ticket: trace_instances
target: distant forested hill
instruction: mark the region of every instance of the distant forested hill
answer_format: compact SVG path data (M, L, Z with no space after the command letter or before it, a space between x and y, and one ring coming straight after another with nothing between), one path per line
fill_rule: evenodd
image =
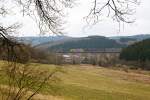
M150 38L150 34L139 34L139 35L125 36L118 36L108 37L111 39L118 40L122 38L131 39L137 39L135 40L140 41L145 39L149 39Z
M61 35L63 36L46 36L38 37L40 36L34 37L18 37L17 39L20 41L24 42L26 44L31 44L33 46L39 45L44 43L44 44L48 42L55 42L56 41L69 39L72 37L65 36Z
M46 50L63 50L68 51L70 49L79 49L83 48L84 50L86 49L91 50L95 50L103 48L120 48L124 47L128 45L131 45L137 42L141 41L145 39L150 38L150 34L144 34L146 35L140 34L142 35L125 36L108 37L98 36L80 37L79 38L75 37L62 36L58 36L42 37L22 37L17 39L24 41L23 42L26 44L30 44L35 47L38 48Z
M59 42L60 43L59 41L63 42L64 41L72 40L76 39L74 40L79 39L83 39L81 38L70 37L68 36L63 35L59 36L45 36L39 37L41 36L31 37L33 36L27 37L17 37L18 40L20 40L26 44L31 44L32 46L45 45L46 43L46 47L47 46L52 44L50 43L55 44L54 42L58 42L56 44ZM107 38L115 40L121 43L129 44L133 42L133 43L139 41L150 38L150 34L139 34L141 35L126 36L119 36L109 37Z
M61 44L55 45L48 48L48 50L63 51L70 51L72 49L82 49L86 51L91 50L97 50L107 48L119 48L126 47L126 46L125 44L121 44L114 40L101 36L88 36L90 37L86 37L71 41L68 41Z

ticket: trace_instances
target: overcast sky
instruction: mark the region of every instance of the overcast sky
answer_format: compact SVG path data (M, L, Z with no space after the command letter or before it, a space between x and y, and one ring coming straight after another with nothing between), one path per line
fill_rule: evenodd
M136 17L136 21L135 22L131 24L127 24L121 25L120 30L119 32L119 27L117 22L111 20L113 19L109 18L111 19L104 19L97 24L93 26L87 26L87 24L85 20L84 19L85 16L89 13L91 0L78 0L77 5L73 8L68 11L68 15L66 17L67 24L64 24L65 30L64 28L65 35L76 37L80 37L92 35L96 35L111 36L119 36L126 35L145 34L150 34L150 0L141 0L141 5L137 7L137 11L135 15L134 16ZM22 23L23 25L19 32L23 34L18 35L21 36L34 36L39 35L39 32L36 24L31 18L25 17L22 18L22 15L16 15L12 17L9 17L7 20L9 19L9 21L3 20L8 23L13 22L11 23L18 21Z
M136 19L135 23L130 24L126 24L122 25L121 24L120 31L119 30L118 23L115 22L110 19L106 19L101 21L96 25L90 28L86 27L86 23L83 19L84 15L85 17L87 13L88 15L89 10L87 4L83 1L90 1L88 0L82 0L83 3L79 6L78 6L73 9L72 10L69 16L68 31L68 35L73 36L79 36L96 35L114 36L119 35L127 35L144 34L150 34L150 0L141 0L141 4L137 9L137 11L135 15Z

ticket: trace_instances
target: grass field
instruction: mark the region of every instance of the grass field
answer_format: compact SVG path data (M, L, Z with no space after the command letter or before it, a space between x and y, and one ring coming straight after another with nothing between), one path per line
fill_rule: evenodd
M66 66L61 66L65 72L66 73L60 73L56 75L61 79L61 81L52 85L46 85L43 89L41 94L46 95L51 95L55 96L60 99L57 100L150 100L150 72L144 72L138 73L135 71L129 71L128 73L120 70L116 70L99 67L87 65L64 65ZM37 64L32 64L32 66L37 66L42 69L43 68L48 68L55 67L55 65ZM48 100L50 99L45 99Z

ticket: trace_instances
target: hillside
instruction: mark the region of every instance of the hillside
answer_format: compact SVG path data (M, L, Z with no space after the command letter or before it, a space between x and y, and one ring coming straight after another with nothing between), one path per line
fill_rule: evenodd
M63 41L66 40L70 39L68 40L73 39L78 39L78 38L66 36L64 35L60 36L47 36L49 37L45 36L41 36L43 37L38 36L34 37L30 36L32 37L18 37L18 40L20 40L24 42L29 44L29 43L33 45L34 47L35 45L48 44L50 42L61 41L59 40ZM139 41L150 38L150 34L139 34L141 35L126 36L117 36L107 37L110 39L117 40L121 40L122 42L122 40L127 43L129 41Z
M126 45L130 45L136 42L141 41L148 38L150 38L150 35L148 34L143 35L142 33L141 35L133 35L133 36L115 36L115 37L103 37L103 36L89 36L89 37L80 37L80 38L75 38L75 37L68 37L68 36L50 36L50 37L22 37L18 39L24 42L24 43L31 44L33 46L37 48L40 48L40 49L50 50L53 49L53 50L56 50L57 49L58 50L59 49L60 50L61 49L61 50L65 50L63 49L65 46L66 50L73 49L75 48L76 49L76 48L84 48L84 49L87 49L88 48L88 49L91 49L92 48L92 49L97 49L98 48L100 49L100 48L104 48L104 47L111 48L112 46L113 48L120 48L120 47L125 47ZM95 44L94 41L93 41L94 39L97 38L97 40L95 40L95 41L98 41L98 43ZM90 42L91 47L88 46L90 41ZM100 40L98 41L98 39ZM111 44L110 42L112 42ZM98 46L97 44L99 44ZM93 40L92 39L93 38ZM106 41L104 42L104 41ZM83 42L81 43L81 42ZM85 42L87 42L85 43ZM104 45L104 44L106 44ZM83 45L81 46L81 45ZM93 41L93 42L92 42ZM96 45L97 45L97 46ZM68 47L69 46L69 47Z
M126 45L125 44L121 44L117 42L114 40L101 36L88 36L90 37L79 38L75 40L69 41L67 41L63 43L56 45L55 45L48 47L48 50L63 51L70 51L72 49L83 49L85 51L94 51L92 50L97 51L102 50L106 48L119 48L126 47Z
M44 42L40 44L36 45L33 46L36 48L38 48L46 50L50 47L57 45L59 45L60 43L60 45L67 42L74 41L78 40L78 38L77 38L67 37L69 38L65 38L57 40Z
M115 40L112 40L108 38L100 36L91 36L89 37L84 37L86 38L79 39L75 41L71 41L67 42L57 45L52 46L47 49L52 50L57 50L66 51L70 51L72 49L83 49L84 51L99 50L106 48L121 48L126 46L127 45L117 43Z

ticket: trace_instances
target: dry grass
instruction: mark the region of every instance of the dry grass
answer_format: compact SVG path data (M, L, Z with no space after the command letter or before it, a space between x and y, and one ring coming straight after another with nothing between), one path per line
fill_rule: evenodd
M40 94L40 93L36 95L31 99L34 100L64 100L63 97L54 96L50 95ZM7 91L8 90L8 86L6 85L0 85L0 88L4 90L2 91ZM30 91L26 94L29 95L30 95L34 92ZM4 98L5 98L5 95L3 95L3 99ZM0 98L1 98L2 95L0 95ZM26 100L25 98L24 100ZM16 90L17 92L17 89ZM0 99L0 100L1 100L2 99ZM5 99L4 99L4 100L5 100Z
M62 80L59 84L55 84L53 85L53 89L58 89L58 92L53 92L51 91L51 87L49 85L43 88L41 93L35 96L33 100L150 100L150 76L149 71L142 71L130 70L126 72L122 70L103 68L103 67L87 65L62 65L64 66L60 66L66 72L64 73L57 74L57 78L58 77ZM35 67L37 67L42 70L43 68L46 69L51 69L59 66L52 65L42 64L33 64L30 66Z
M49 95L37 94L34 98L33 96L33 100L66 100L62 98L64 97L60 97Z

